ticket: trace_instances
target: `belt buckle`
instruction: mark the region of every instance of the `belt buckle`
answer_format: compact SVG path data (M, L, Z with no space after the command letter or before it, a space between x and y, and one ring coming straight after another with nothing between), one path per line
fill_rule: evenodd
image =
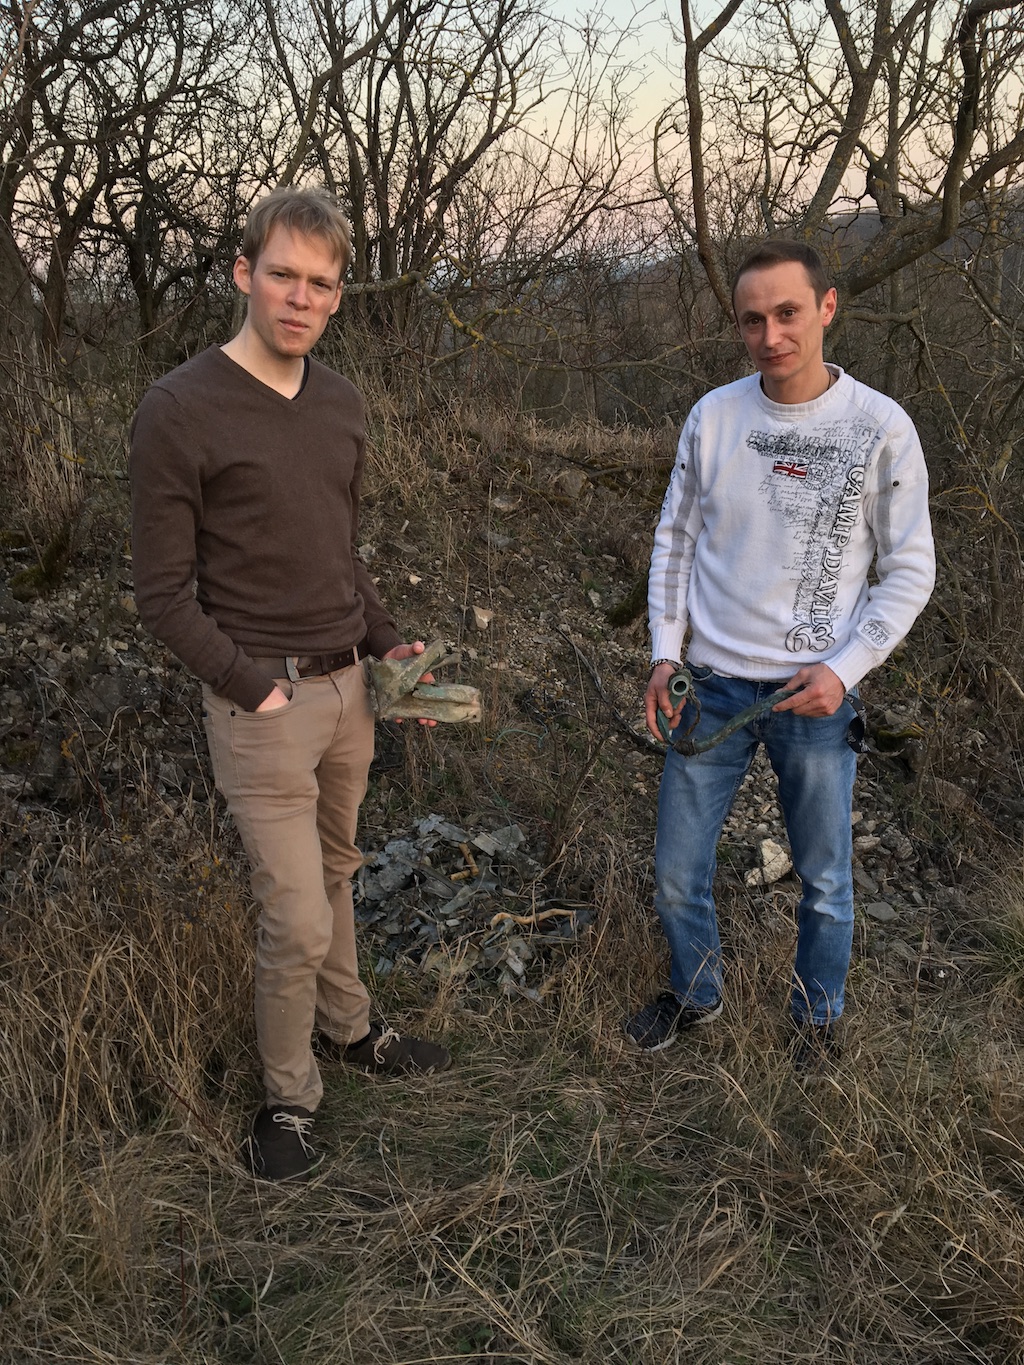
M286 670L287 677L293 682L297 682L302 679L297 667L297 656L286 656L284 661Z

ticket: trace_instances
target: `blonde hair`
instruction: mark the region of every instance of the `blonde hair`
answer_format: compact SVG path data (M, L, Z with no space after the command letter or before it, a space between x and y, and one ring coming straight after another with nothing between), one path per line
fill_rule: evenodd
M250 212L244 227L240 254L249 262L250 266L254 265L274 228L280 226L303 235L319 237L326 242L339 262L342 275L348 266L352 253L352 231L350 223L331 194L322 189L299 189L282 186L259 200Z

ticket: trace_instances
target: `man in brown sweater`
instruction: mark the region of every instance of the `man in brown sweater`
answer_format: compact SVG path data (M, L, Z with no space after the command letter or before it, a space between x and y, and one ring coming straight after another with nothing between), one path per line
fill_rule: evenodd
M147 392L132 423L131 460L135 593L142 621L203 681L203 715L215 778L244 841L259 909L254 1009L266 1094L245 1145L254 1173L271 1180L306 1178L322 1158L312 1144L312 1123L323 1087L313 1051L374 1071L439 1071L451 1064L447 1050L370 1022L368 995L358 976L350 879L361 863L354 832L373 750L373 717L364 657L401 659L423 652L423 643L403 644L355 550L365 443L364 401L352 383L308 357L338 305L351 247L350 227L331 197L319 192L284 189L258 202L247 221L233 279L248 299L247 320L224 347L211 347L161 379Z

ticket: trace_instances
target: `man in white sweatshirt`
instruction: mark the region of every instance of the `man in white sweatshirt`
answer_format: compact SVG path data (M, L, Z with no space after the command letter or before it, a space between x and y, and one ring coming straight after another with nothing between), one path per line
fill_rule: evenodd
M776 773L794 864L802 884L790 1007L802 1066L835 1050L834 1022L842 1013L853 931L851 816L856 757L847 739L853 709L846 695L901 642L930 595L935 577L925 463L915 427L900 406L823 360L823 342L838 303L818 254L804 242L767 241L745 257L733 285L734 315L756 373L709 393L694 406L684 425L655 540L648 588L653 668L645 695L648 727L657 736L659 710L673 735L700 741L749 706L783 687L799 690L713 748L688 757L669 749L659 797L655 903L671 952L670 988L626 1021L626 1034L644 1051L666 1048L681 1030L715 1019L723 1009L722 955L712 893L720 829L761 742ZM688 632L694 699L677 704L667 692Z

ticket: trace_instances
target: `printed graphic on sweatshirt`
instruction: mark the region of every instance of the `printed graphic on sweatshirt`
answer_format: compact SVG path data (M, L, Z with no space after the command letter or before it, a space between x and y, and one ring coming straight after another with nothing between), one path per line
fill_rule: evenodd
M796 559L782 566L796 575L797 585L793 605L794 625L786 637L788 651L820 653L831 648L836 641L834 607L846 558L845 553L860 515L866 461L877 430L867 423L825 428L813 435L800 431L750 432L746 443L765 459L768 468L758 490L790 531Z

